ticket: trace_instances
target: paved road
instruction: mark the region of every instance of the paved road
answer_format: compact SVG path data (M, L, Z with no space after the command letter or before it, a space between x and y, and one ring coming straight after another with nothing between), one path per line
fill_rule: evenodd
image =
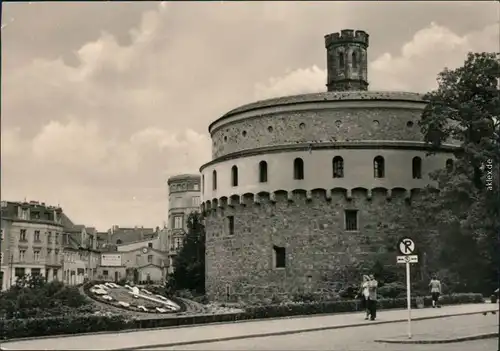
M477 351L497 351L498 343L497 339L490 339L467 342L444 344L397 344L375 343L375 339L405 335L407 323L396 323L388 324L371 325L363 327L320 331L278 336L252 338L228 341L170 347L148 348L142 348L143 351L164 350L288 350L343 350L356 351L377 350L394 351L398 350L419 351L443 351L447 350L466 351L472 350ZM473 315L418 321L413 323L414 340L425 334L432 335L441 339L473 335L498 331L498 315Z
M272 319L223 324L216 324L187 327L137 331L122 333L98 333L83 335L3 342L1 346L6 350L32 350L36 349L53 350L80 350L85 349L104 350L102 349L113 350L128 348L142 348L175 343L184 343L201 340L210 340L231 337L236 337L293 331L302 331L317 328L328 328L354 325L358 324L374 326L377 322L364 321L362 312L341 314L312 316L280 319ZM498 304L469 304L454 306L446 306L440 309L425 309L413 311L413 316L417 318L421 317L444 316L460 313L462 314L496 309L498 312ZM383 322L400 321L406 319L408 313L404 310L379 311L378 321ZM338 333L348 332L358 335L363 327L341 329ZM385 324L388 329L393 331L395 324ZM179 345L173 349L180 349ZM290 335L283 338L291 338ZM281 350L288 349L280 347ZM332 330L325 333L332 333Z

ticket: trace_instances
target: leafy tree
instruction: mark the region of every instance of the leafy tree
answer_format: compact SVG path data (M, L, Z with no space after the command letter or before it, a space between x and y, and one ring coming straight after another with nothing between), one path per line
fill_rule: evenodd
M469 53L463 66L453 70L446 69L438 75L438 88L424 96L429 102L423 113L420 125L425 141L432 146L430 154L435 153L439 147L451 139L458 141L461 147L454 153L455 159L453 166L435 172L430 176L436 182L435 186L429 186L422 194L421 199L414 202L415 217L418 224L427 233L424 241L429 249L429 268L436 270L445 268L446 272L444 279L450 278L449 284L455 284L455 290L474 290L490 294L498 283L499 266L498 237L500 230L500 196L498 182L500 159L500 53Z
M170 276L168 282L169 288L176 291L185 290L189 290L201 294L205 294L205 229L200 214L196 212L190 214L187 221L188 231L184 238L182 246L178 254L174 260L174 271Z

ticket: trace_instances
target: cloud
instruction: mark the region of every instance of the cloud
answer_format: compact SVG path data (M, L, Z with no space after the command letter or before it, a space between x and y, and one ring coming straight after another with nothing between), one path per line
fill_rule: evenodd
M455 68L463 64L468 52L494 51L498 49L498 44L500 40L499 25L486 26L481 30L461 36L446 28L435 23L431 24L415 33L412 39L401 47L400 52L394 55L388 52L384 53L369 63L369 74L370 90L387 90L425 92L431 90L437 86L436 80L437 74L446 67ZM315 65L309 68L299 68L280 77L274 77L263 83L256 83L255 88L255 97L259 99L269 98L287 95L325 91L326 72Z

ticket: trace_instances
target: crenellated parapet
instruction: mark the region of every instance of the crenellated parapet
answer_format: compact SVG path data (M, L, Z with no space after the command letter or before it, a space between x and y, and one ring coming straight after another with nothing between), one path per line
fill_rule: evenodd
M363 45L368 48L369 44L369 34L362 30L345 29L337 32L325 35L325 44L326 48L334 45L338 45L346 43L357 43Z
M402 200L409 203L413 197L417 194L420 189L416 188L412 189L406 189L401 187L391 188L386 188L380 187L369 189L360 187L354 188L339 188L325 189L321 188L311 189L295 189L291 191L282 190L278 190L271 192L247 193L243 194L234 194L229 197L225 196L218 198L207 200L201 204L201 210L204 215L208 215L219 210L228 208L245 207L267 205L275 205L278 203L298 203L304 205L311 202L321 202L336 203L336 201L351 201L355 198L357 201L372 202Z

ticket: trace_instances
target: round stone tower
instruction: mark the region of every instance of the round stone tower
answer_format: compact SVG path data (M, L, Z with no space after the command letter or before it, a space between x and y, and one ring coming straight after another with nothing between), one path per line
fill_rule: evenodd
M341 289L344 284L359 280L359 267L370 265L382 256L394 261L397 236L411 233L395 232L394 223L399 219L411 216L411 200L416 191L429 183L429 173L450 163L455 143L444 144L437 154L428 157L428 149L418 128L418 123L426 103L419 94L398 92L367 92L367 60L368 34L361 31L345 30L326 36L328 79L328 92L284 97L256 102L233 109L209 125L212 142L212 160L201 167L202 202L206 231L206 291L210 299L221 300L257 297Z
M366 32L359 30L355 31L350 29L346 29L338 33L329 34L325 36L325 44L327 51L327 84L328 91L367 90L368 86L367 67L367 50L369 43L369 36Z

